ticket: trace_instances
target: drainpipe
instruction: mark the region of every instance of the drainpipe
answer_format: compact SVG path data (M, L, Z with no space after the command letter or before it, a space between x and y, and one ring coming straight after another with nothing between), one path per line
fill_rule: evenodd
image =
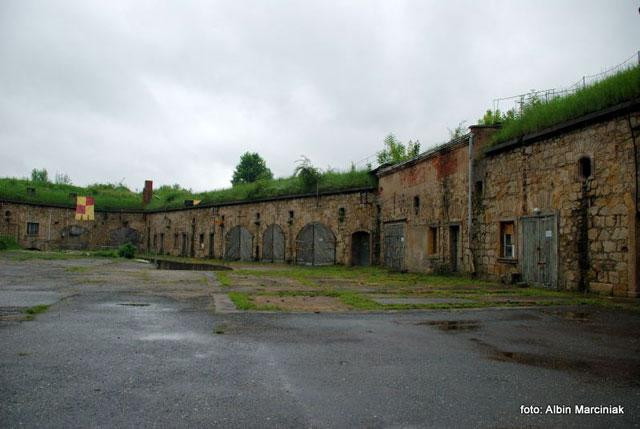
M471 273L475 273L474 261L473 261L472 238L472 228L473 216L472 212L473 196L472 194L473 190L473 151L474 135L471 131L468 142L468 163L469 161L468 170L468 215L467 224L468 228L467 237L468 244L467 245L467 249L469 265L469 270Z

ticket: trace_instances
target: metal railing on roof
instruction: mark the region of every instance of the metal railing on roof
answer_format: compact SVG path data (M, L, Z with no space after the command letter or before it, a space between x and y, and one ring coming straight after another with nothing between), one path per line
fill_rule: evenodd
M503 113L512 110L521 113L524 106L534 100L547 101L560 97L572 94L586 87L609 77L622 71L630 69L640 65L640 50L639 50L620 63L608 69L596 74L582 76L582 78L573 84L565 87L547 89L543 90L533 90L527 93L507 97L497 98L493 100L493 111L501 110Z

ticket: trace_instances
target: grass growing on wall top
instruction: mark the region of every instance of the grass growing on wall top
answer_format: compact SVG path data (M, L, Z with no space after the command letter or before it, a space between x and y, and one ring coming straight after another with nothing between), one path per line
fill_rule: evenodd
M0 178L0 199L41 204L52 204L75 208L75 199L71 194L94 197L97 210L142 209L142 194L132 191L121 185L100 184L81 187L72 185L35 182L26 179ZM162 186L155 190L153 198L147 209L177 208L184 207L184 201L193 199L201 200L203 204L217 204L309 193L317 189L306 189L299 177L288 177L238 185L234 187L199 193L195 193L177 186ZM322 174L318 187L319 192L339 191L350 189L375 186L375 178L365 170L353 170L345 172L328 171ZM28 188L34 188L36 193L29 193Z
M85 187L63 184L35 182L26 179L6 178L0 178L0 197L9 200L24 202L61 205L75 208L75 198L70 194L74 193L80 196L90 196L94 197L97 209L142 209L141 194L132 191L123 186L108 184L98 184ZM36 193L29 193L28 188L34 188Z
M590 113L599 111L623 102L640 98L640 67L637 66L631 69L620 72L608 78L580 90L570 95L553 99L549 101L536 100L525 105L521 114L503 120L501 129L496 132L493 137L493 142L497 144L517 137L536 132L555 125Z
M190 193L186 190L165 188L154 192L154 198L147 208L152 209L184 207L184 199L200 199L202 204L217 204L249 200L254 200L291 195L303 194L316 191L305 188L301 180L297 177L270 179L247 184L240 184L230 188L198 193ZM375 186L375 178L365 170L354 170L346 172L329 171L322 174L318 187L318 192L327 192Z

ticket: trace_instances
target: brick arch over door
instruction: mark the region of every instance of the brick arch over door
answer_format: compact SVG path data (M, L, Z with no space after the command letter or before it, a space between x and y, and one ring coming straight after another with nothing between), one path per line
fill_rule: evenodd
M263 239L262 260L268 262L284 262L285 258L285 236L282 228L278 224L273 224L268 226L263 235Z
M336 241L335 236L331 230L323 224L318 222L312 222L301 229L296 238L296 263L303 265L331 265L335 263L336 251Z
M235 226L228 231L225 238L225 254L224 258L228 260L252 261L253 257L253 236L244 226Z

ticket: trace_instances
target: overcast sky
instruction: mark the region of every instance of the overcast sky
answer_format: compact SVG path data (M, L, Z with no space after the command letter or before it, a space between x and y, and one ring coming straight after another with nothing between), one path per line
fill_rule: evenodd
M640 1L622 0L580 1L396 1L277 1L60 1L0 0L0 176L28 176L33 167L67 173L76 184L123 181L132 188L141 188L145 179L154 179L155 185L179 183L199 191L228 186L235 165L243 151L258 151L276 176L290 176L300 155L308 156L316 166L344 169L381 149L384 136L392 131L403 141L419 139L424 149L447 140L448 132L464 120L472 125L491 105L493 98L566 85L618 63L640 49Z

